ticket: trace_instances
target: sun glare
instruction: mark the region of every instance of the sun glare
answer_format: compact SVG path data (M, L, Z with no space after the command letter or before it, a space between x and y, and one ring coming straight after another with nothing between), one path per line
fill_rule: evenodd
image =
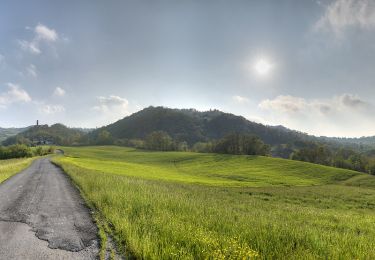
M259 75L264 76L269 74L272 68L273 67L271 63L265 59L259 59L255 64L254 68L255 68L256 73Z

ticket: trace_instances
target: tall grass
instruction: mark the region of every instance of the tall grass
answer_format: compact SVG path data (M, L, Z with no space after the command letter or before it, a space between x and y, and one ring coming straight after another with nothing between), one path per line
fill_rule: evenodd
M372 181L372 176L364 175L354 172L302 163L279 160L261 157L254 158L183 153L153 153L110 147L66 149L67 154L75 157L56 158L56 163L60 164L84 193L86 198L98 211L105 223L111 227L115 240L122 251L129 250L138 258L153 259L246 259L255 258L268 259L272 258L293 259L331 258L336 259L375 259L375 245L373 239L375 235L375 191L373 187L361 187L358 183L365 177ZM149 167L155 167L159 172L141 173ZM245 177L227 180L231 173ZM260 172L264 172L260 185L256 175ZM162 178L156 178L154 174L164 174ZM179 173L183 175L179 180L175 175ZM194 182L189 180L189 176L195 178ZM220 185L219 179L225 183Z
M33 160L33 158L24 158L20 159L16 159L0 160L0 183L1 183L10 177L26 168L30 165Z

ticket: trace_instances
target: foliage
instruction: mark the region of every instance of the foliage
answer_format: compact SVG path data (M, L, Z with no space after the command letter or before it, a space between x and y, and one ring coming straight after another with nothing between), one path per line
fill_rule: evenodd
M101 130L98 134L97 141L96 139L96 144L100 145L104 145L113 144L113 142L110 132L108 132L108 131L104 129L105 130Z
M166 132L160 131L156 131L151 133L146 137L145 142L145 148L150 150L167 151L174 150L174 144L172 139Z
M214 148L214 144L211 142L198 142L194 144L191 150L194 152L205 153L209 153L213 152Z
M19 145L14 145L6 147L1 147L0 145L0 159L23 158L30 157L32 157L33 153L30 147L29 147L25 145L21 145L17 144Z
M254 258L267 259L371 259L375 257L373 238L375 234L374 221L375 177L361 173L301 162L257 156L244 156L172 152L145 152L132 149L115 147L83 147L79 148L63 148L68 157L55 158L81 189L87 199L98 210L104 221L110 224L113 236L121 250L130 250L139 259L250 259ZM374 187L362 187L360 178L366 178L366 183L373 181Z
M213 151L217 153L233 154L240 155L268 155L270 151L269 146L264 144L261 139L255 136L247 134L239 134L233 133L235 134L229 134L225 136L221 139L216 142L214 146Z
M306 134L277 127L271 127L249 121L242 117L222 112L217 110L213 110L202 112L192 109L173 109L161 107L149 107L107 126L98 129L89 134L90 140L95 140L99 132L103 130L108 130L114 139L144 139L153 132L162 131L166 133L174 140L178 143L185 141L190 147L198 142L205 142L222 138L226 135L232 133L252 134L258 136L266 143L271 145L287 143L291 143L297 140L303 140L310 138Z
M22 144L18 144L9 146L6 147L0 146L0 160L16 158L26 158L34 156L43 156L49 154L54 153L55 149L55 148L50 146L48 147L44 146L40 146L33 148L27 146Z
M30 127L25 131L20 133L15 136L10 137L4 141L3 140L3 145L22 144L29 145L43 145L47 144L62 145L70 145L77 144L85 133L79 130L75 129L69 128L61 124L55 124L50 126L46 125L42 125Z
M375 167L374 158L369 157L362 153L353 150L348 148L343 148L333 149L325 145L322 145L318 143L311 142L304 148L302 148L292 153L291 159L326 165L341 168L354 170L368 173L375 174Z

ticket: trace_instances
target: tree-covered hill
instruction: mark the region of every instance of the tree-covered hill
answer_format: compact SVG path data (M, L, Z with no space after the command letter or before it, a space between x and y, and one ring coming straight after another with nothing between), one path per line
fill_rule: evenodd
M314 136L298 131L290 129L280 125L276 126L265 125L247 120L246 118L217 110L203 111L203 112L192 109L174 109L163 107L155 107L151 106L124 118L116 122L93 131L90 136L94 136L103 130L107 130L113 138L126 139L138 138L143 139L149 134L155 131L163 131L169 134L172 138L185 141L191 144L200 141L206 141L221 138L229 133L241 133L252 134L258 136L267 144L274 145L293 143L297 145L306 146L300 142L318 142L338 146L343 145L354 148L358 148L361 146L375 146L375 136L354 138L342 138L318 136Z
M173 109L162 107L149 107L107 126L98 129L89 134L91 138L97 137L102 130L107 130L114 139L144 139L146 136L155 131L163 131L169 134L173 139L186 142L191 145L197 142L204 142L215 139L219 139L230 133L240 133L253 134L260 137L267 144L274 145L313 139L312 137L300 132L294 131L284 128L267 126L246 120L244 117L222 112L217 110L213 110L202 112L192 109Z
M374 137L350 138L334 138L313 136L280 126L269 126L249 121L243 117L215 110L201 112L194 109L175 109L151 106L111 124L92 131L79 129L69 128L61 124L34 126L15 136L7 138L2 144L6 145L17 144L35 145L44 144L67 145L103 145L114 144L152 150L160 150L165 151L169 150L242 154L271 155L275 157L280 157L366 172L375 174L375 148Z
M3 141L3 145L8 145L20 143L30 145L50 144L63 145L71 145L77 143L85 133L83 131L66 127L65 125L59 124L55 124L50 126L46 125L41 125L29 127L28 129L14 136L10 137Z

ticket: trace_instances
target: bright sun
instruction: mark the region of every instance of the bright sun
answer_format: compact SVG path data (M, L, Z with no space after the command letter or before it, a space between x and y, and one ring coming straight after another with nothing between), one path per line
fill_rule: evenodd
M256 73L259 75L264 76L269 74L272 68L272 64L268 61L264 59L259 59L255 64L254 68L255 68Z

